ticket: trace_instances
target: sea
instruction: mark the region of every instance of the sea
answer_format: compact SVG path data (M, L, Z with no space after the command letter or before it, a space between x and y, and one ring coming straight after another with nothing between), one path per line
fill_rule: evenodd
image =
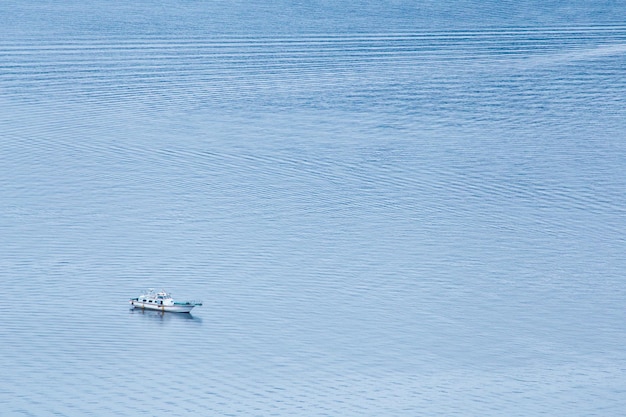
M517 416L619 416L626 410L626 6L623 1L475 0L446 1L211 0L3 0L0 6L0 410L2 416ZM203 305L186 314L131 310L128 301L148 288L165 289L177 299L202 299Z

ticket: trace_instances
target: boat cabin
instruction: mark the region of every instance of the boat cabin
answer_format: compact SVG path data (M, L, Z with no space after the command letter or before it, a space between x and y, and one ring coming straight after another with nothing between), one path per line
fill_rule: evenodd
M138 297L137 301L140 302L159 306L163 305L166 306L170 306L174 304L173 298L169 294L164 291L155 292L154 290L149 290L144 294Z

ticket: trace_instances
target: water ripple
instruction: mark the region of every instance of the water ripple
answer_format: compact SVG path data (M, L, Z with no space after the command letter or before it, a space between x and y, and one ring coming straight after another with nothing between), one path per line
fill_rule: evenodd
M0 236L0 271L5 299L1 331L0 367L7 371L0 388L0 408L14 415L120 415L145 413L145 406L178 415L413 415L417 413L455 415L533 415L549 409L555 415L618 413L623 409L623 293L625 196L624 151L626 26L492 27L485 30L452 30L240 35L154 34L9 37L0 41ZM159 287L206 302L191 315L164 315L129 310L127 300L144 287Z

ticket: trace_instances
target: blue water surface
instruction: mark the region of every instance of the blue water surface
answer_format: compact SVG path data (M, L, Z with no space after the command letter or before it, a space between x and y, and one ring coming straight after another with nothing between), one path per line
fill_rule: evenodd
M620 415L626 407L626 335L624 326L626 251L626 31L623 2L490 1L428 2L382 1L333 2L151 1L8 1L0 5L0 270L3 300L0 324L0 414L14 416L95 416L147 414L249 416L561 416ZM128 300L147 287L168 289L176 298L203 299L204 304L188 315L129 310Z

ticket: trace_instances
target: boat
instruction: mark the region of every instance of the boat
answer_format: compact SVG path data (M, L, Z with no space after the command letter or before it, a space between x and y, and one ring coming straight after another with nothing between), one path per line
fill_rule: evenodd
M153 289L149 289L143 294L138 297L130 299L129 302L133 308L155 310L165 312L189 313L194 307L202 306L202 301L174 301L171 295L163 290L157 292Z

